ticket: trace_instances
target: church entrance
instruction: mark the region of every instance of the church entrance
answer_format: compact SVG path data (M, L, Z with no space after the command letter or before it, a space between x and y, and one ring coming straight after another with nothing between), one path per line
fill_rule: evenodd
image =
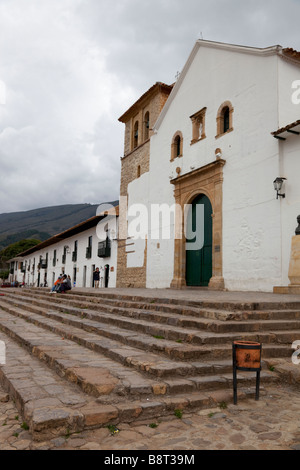
M209 199L205 194L201 194L193 200L187 219L187 233L189 239L186 244L186 286L208 286L210 280L212 276L212 207Z
M222 221L223 167L226 161L218 158L216 160L190 172L174 178L171 182L174 186L174 195L175 201L181 208L181 215L176 218L176 232L181 235L174 240L174 266L173 277L170 288L182 288L186 286L207 286L211 289L224 290L222 251ZM185 209L186 205L192 205L190 217L199 212L199 206L202 210L203 244L197 245L196 250L187 250L190 237L186 237L183 229L185 225L182 214L186 214Z

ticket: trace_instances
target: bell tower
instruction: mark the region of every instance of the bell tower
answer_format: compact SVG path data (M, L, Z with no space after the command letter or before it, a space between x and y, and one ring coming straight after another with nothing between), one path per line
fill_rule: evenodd
M157 82L132 105L118 120L125 124L124 150L124 154L121 160L121 169L120 196L128 198L128 185L133 181L149 171L150 157L150 140L153 133L152 129L162 109L165 104L174 85L167 85L160 82ZM127 258L126 247L128 244L128 240L119 240L118 253L117 287L145 287L146 283L146 277L147 247L145 247L144 260L143 266L139 267L127 267Z

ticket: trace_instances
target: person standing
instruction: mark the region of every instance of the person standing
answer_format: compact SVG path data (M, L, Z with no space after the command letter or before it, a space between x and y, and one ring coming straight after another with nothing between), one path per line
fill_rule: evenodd
M95 288L99 288L100 272L98 266L94 272L93 271L93 276L94 286Z

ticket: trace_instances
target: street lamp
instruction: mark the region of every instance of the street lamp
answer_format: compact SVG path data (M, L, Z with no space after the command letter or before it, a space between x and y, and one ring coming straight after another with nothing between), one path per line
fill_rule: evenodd
M274 180L273 185L274 183L274 188L277 194L277 197L276 197L278 200L278 196L285 198L285 192L284 194L280 194L279 191L281 190L283 182L283 181L287 179L284 177L278 177Z

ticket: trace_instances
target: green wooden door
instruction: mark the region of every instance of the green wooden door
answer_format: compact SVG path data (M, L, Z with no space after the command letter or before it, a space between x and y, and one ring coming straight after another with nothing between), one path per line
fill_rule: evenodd
M187 220L187 237L191 240L187 240L186 249L186 284L190 286L207 286L212 275L212 209L211 204L207 196L201 194L195 198L190 209ZM191 242L196 241L197 238L198 242L195 246L196 247L200 245L200 248L194 249ZM191 228L195 236L192 240L191 236ZM199 239L202 242L199 244Z

